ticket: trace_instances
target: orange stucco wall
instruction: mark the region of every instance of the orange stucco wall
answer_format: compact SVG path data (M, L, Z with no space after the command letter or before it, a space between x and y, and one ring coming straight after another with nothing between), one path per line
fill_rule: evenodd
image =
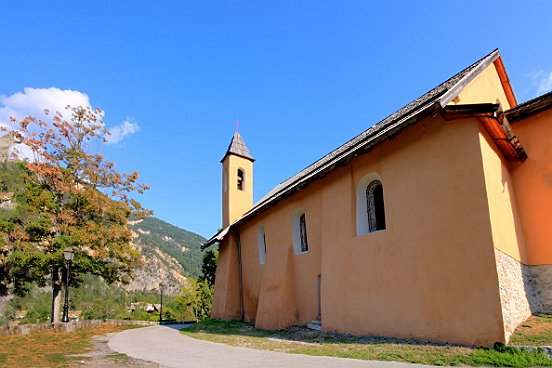
M483 128L480 128L480 136L481 152L484 170L486 192L494 246L516 260L521 262L527 265L527 257L524 234L519 214L515 192L515 185L510 173L510 165L505 160L498 150L495 144Z
M240 304L239 279L238 256L237 239L233 234L229 234L223 241L219 249L219 255L216 274L216 280L212 308L212 314L218 318L227 319L236 319L241 317Z
M514 164L504 161L491 140L475 118L448 122L438 116L425 119L406 129L392 140L385 141L368 153L358 157L241 225L239 229L242 259L243 301L244 318L262 328L274 329L307 324L317 316L319 299L317 281L321 274L321 313L323 329L345 333L390 336L484 345L507 340L494 248L525 264L552 264L552 250L547 241L547 231L552 225L552 150L545 143L551 141L552 133L544 128L545 122L528 119L513 126L530 158L523 164ZM226 237L221 246L213 309L213 317L232 318L240 314L236 237ZM365 177L374 173L380 178L384 188L386 229L358 236L356 229L357 184ZM467 86L452 103L500 102L505 110L510 107L493 63ZM306 214L309 248L307 253L295 254L293 244L292 218L298 209ZM258 230L264 228L267 249L265 263L259 263ZM552 112L544 114L549 123Z
M322 323L325 330L359 334L395 336L470 344L490 344L496 341L504 341L489 209L487 201L478 122L446 122L438 117L427 119L409 128L392 141L385 142L369 153L358 158L250 221L240 229L243 260L244 308L246 320L255 321L258 327L275 329L295 324L304 325L315 318L317 311L317 275L322 274L321 302L322 306ZM387 229L357 237L355 229L356 184L366 175L375 172L383 179ZM309 252L301 254L293 254L291 218L298 208L305 212L307 220ZM257 230L261 225L265 228L267 251L265 265L259 263ZM220 309L215 305L213 316L219 316ZM225 258L223 245L221 249L221 261Z
M244 293L247 297L245 305L247 314L251 320L256 320L258 328L278 328L292 324L305 324L311 321L316 314L316 277L321 271L322 218L314 214L322 214L320 195L322 183L316 183L303 190L299 196L291 198L278 206L278 210L270 211L247 224L242 229L242 241L244 252L244 277L245 283ZM305 211L308 233L309 252L301 254L294 254L293 247L292 224L292 215L298 209ZM260 225L264 226L267 251L265 265L259 265L257 239L257 230ZM260 294L264 294L262 305L266 305L270 309L275 309L274 306L281 305L280 310L269 313L262 308L256 313L255 308ZM289 322L282 325L274 326L274 318L269 317L275 313L279 314L276 319ZM306 201L300 199L305 195L311 198ZM288 301L286 305L282 305L282 298ZM292 310L293 316L287 315Z
M527 264L532 265L552 265L552 243L550 233L552 226L552 145L552 109L535 115L515 123L512 127L528 155L528 159L522 164L513 165L512 178L516 189L515 193L526 241L527 255Z

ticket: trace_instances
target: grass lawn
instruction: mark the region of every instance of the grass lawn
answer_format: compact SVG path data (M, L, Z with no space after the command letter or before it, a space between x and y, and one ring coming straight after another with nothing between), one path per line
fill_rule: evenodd
M542 315L540 316L533 316L519 326L515 333L511 338L510 344L517 346L521 345L534 346L552 346L552 315Z
M294 327L278 331L260 330L241 322L229 321L208 320L182 330L182 333L195 338L237 346L301 354L339 357L369 360L395 361L446 366L500 366L517 367L552 366L552 361L542 352L526 352L508 346L495 349L475 348L451 345L426 343L406 340L375 337L360 337L313 331L304 328ZM542 316L530 318L511 339L518 345L534 345L538 340L538 345L552 345L552 316Z
M91 329L80 329L74 332L68 333L58 333L51 331L41 331L26 335L18 335L0 336L0 367L64 367L68 366L75 360L84 360L84 357L71 357L71 355L85 353L91 349L91 340L93 336L106 334L112 332L116 332L135 327L136 326L124 326L116 327L107 325L103 327Z

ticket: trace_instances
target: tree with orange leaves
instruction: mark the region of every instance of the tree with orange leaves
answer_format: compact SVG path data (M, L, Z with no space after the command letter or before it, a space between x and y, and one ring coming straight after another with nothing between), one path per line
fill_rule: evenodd
M47 121L30 116L20 121L11 119L16 128L6 131L13 136L20 160L24 155L25 186L16 196L17 207L14 211L4 213L0 221L0 270L4 277L0 282L12 284L15 291L22 290L28 282L33 281L40 285L51 284L53 291L53 322L59 321L60 292L63 288L65 277L63 250L68 247L72 248L75 255L71 272L71 284L79 282L79 276L88 273L102 276L107 282L128 281L133 267L138 263L140 254L131 244L132 235L126 223L131 215L141 218L150 213L131 197L132 192L142 193L148 187L138 183L138 172L127 174L116 171L113 164L93 149L105 141L109 132L105 129L102 110L85 107L67 107L72 119L65 120L61 114L46 112Z

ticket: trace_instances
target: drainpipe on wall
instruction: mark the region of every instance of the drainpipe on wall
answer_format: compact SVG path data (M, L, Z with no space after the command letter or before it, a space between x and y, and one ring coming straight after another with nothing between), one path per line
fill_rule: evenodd
M241 321L244 321L244 308L243 291L242 270L242 266L241 245L240 235L239 228L236 235L237 241L238 260L239 276L239 287L240 309L240 317Z

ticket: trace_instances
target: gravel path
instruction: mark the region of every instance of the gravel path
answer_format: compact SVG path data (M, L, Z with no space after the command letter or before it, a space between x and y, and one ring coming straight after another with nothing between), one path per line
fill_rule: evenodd
M323 367L340 368L412 368L432 367L430 366L404 363L354 360L350 359L290 354L236 347L194 339L177 332L186 325L166 325L164 326L154 326L129 330L114 334L110 338L108 345L112 350L126 354L130 357L157 363L162 367L173 368L256 368L260 367L267 368L287 367L300 368Z

